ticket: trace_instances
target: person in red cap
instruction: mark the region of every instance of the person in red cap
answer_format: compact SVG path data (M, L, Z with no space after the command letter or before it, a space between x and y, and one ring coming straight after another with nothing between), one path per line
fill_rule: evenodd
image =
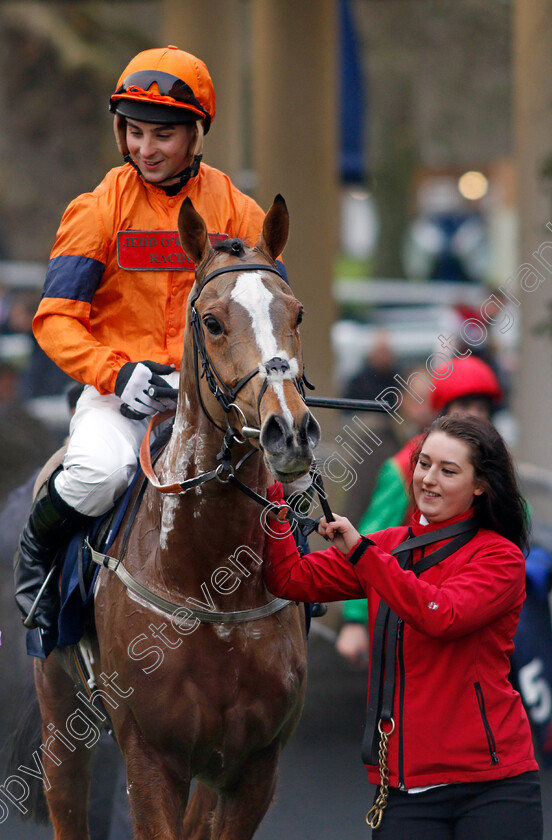
M450 374L444 378L448 365L441 366L432 378L434 388L429 397L434 415L457 413L488 419L502 398L502 392L496 375L488 364L475 356L471 355L453 360ZM387 528L409 523L412 512L410 494L413 471L412 457L422 437L421 433L412 438L392 457L383 463L379 471L369 507L359 521L358 529L362 533L373 533ZM354 665L366 664L369 648L367 626L368 616L366 599L357 599L344 602L342 613L343 622L336 641L337 650Z
M39 491L21 537L15 561L16 602L25 616L24 625L54 632L57 625L58 588L55 574L45 582L59 552L79 521L105 513L126 489L136 470L138 450L150 416L175 405L188 295L194 281L194 266L184 253L178 240L177 221L181 203L187 196L205 220L212 240L235 236L253 247L260 233L265 213L252 199L239 191L224 173L202 163L204 135L210 130L216 107L214 85L204 62L175 46L140 51L125 68L110 99L115 135L124 164L109 171L97 188L72 200L63 216L49 262L42 299L32 325L38 343L66 374L85 385L71 423L69 444L62 466ZM164 389L162 398L147 394L151 385Z

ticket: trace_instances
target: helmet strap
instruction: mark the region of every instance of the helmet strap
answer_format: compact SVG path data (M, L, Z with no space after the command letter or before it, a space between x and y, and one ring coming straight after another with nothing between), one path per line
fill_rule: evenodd
M178 181L168 186L158 185L168 196L176 195L191 178L197 176L202 158L202 155L195 155L191 164L184 169L174 177L178 178ZM142 179L149 183L144 178L138 166L129 153L124 156L125 162L133 166Z
M176 176L180 179L174 184L166 186L159 185L165 192L169 196L176 195L189 180L198 175L200 164L202 159L202 155L195 155L192 164L187 167Z

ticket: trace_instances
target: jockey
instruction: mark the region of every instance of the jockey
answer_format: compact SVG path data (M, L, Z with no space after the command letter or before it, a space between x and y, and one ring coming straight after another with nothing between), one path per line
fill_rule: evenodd
M151 415L175 406L182 351L187 298L194 281L194 266L179 246L177 226L178 212L184 198L189 196L215 238L238 237L253 247L261 231L265 213L252 199L241 193L224 173L202 163L203 140L215 116L215 91L207 68L201 60L173 46L140 52L125 68L110 99L116 141L125 163L109 171L97 188L72 200L63 216L49 262L42 298L32 326L39 345L69 376L85 385L71 422L69 443L62 464L37 494L15 558L16 602L25 616L24 625L52 631L57 627L58 583L53 561L80 523L106 512L126 489L136 471L139 448ZM148 386L156 385L158 396L148 396Z

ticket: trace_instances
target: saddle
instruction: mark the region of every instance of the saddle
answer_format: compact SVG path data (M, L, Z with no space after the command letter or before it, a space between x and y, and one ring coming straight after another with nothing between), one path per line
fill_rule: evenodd
M126 517L126 524L121 553L123 557L128 538L148 483L147 479L138 463L136 474L126 491L117 501L114 507L101 516L91 519L88 527L80 529L74 533L67 547L56 560L60 573L60 608L57 632L48 633L38 627L27 631L27 655L45 659L55 647L65 647L77 645L86 630L94 630L93 603L94 588L100 567L91 561L90 547L105 554L112 546ZM64 452L64 447L52 456L39 475L35 484L35 492L61 462ZM157 460L168 442L172 426L164 431L152 444L152 459ZM130 515L125 516L131 505Z

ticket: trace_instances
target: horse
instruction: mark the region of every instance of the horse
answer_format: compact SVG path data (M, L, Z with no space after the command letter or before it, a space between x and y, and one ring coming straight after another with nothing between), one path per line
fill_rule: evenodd
M132 526L124 527L107 555L93 556L100 567L94 593L94 632L88 631L79 649L88 667L89 694L77 689L66 652L35 660L35 683L42 721L42 764L45 796L56 840L86 840L89 836L86 816L91 751L99 735L99 725L109 721L126 762L128 791L135 840L250 840L273 800L280 752L292 734L301 716L306 684L306 637L303 606L270 596L262 580L262 558L267 526L266 489L275 479L289 484L309 472L321 430L304 402L302 356L299 330L303 308L279 273L275 261L288 241L289 217L283 197L277 196L265 217L259 240L253 249L235 238L211 245L204 220L186 198L179 212L179 234L183 249L196 265L196 279L189 297L177 407L170 439L153 466L143 452L148 478L133 505Z

